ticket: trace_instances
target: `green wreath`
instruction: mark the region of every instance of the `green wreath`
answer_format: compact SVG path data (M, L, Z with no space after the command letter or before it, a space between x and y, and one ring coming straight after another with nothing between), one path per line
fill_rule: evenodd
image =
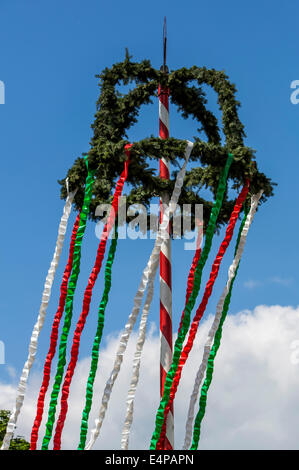
M194 66L189 69L183 68L167 74L153 68L148 60L137 63L132 62L127 51L125 60L106 69L99 75L101 92L98 101L93 127L94 132L88 157L88 165L96 171L89 217L96 221L95 211L99 204L111 202L113 189L122 170L125 157L124 147L128 142L126 132L137 120L141 105L152 103L152 97L157 96L158 84L169 87L171 102L176 105L185 119L191 117L200 123L199 133L205 132L206 141L194 136L194 145L189 161L197 161L202 165L187 171L179 203L192 205L192 223L194 227L194 204L203 204L204 228L209 220L212 203L198 195L201 188L209 188L215 196L220 175L223 169L229 152L234 156L229 175L230 187L237 190L242 186L246 178L250 177L250 194L256 193L263 188L262 203L273 194L273 182L262 173L258 171L253 150L244 145L244 127L239 118L237 110L240 104L235 98L236 88L231 84L223 71ZM127 198L127 206L137 203L142 204L149 209L150 200L166 191L171 194L177 170L173 172L170 181L161 180L150 166L150 159L168 158L174 166L179 166L179 160L184 157L186 142L180 139L170 138L163 140L153 136L132 144L131 153L131 162L127 182L130 188ZM83 156L77 159L67 173L70 190L78 189L74 200L75 208L80 211L83 203L84 187L87 171ZM207 100L202 88L204 84L209 86L218 94L218 103L222 113L222 130L226 141L222 144L219 126L216 118L206 107ZM217 222L217 229L228 222L235 202L229 199L227 190ZM136 87L125 94L116 90L116 86L122 84L127 85L135 81ZM65 199L67 195L65 180L58 181L62 185L61 197ZM190 85L194 80L198 86Z

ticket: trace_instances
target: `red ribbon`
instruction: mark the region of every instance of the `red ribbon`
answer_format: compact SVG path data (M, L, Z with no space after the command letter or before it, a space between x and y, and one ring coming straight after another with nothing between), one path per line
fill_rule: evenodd
M42 419L43 413L45 396L47 392L50 379L52 361L55 354L57 343L59 326L64 310L67 293L68 282L72 271L74 249L78 227L79 227L80 215L80 211L77 216L73 227L68 259L63 276L63 278L60 289L60 294L59 305L53 321L50 339L50 347L45 361L44 368L43 379L38 398L36 415L32 429L31 436L31 450L36 450L36 448L38 437L38 433Z
M174 398L179 384L183 367L186 362L193 345L197 331L199 322L204 314L206 307L214 286L223 257L230 242L232 237L236 222L243 204L247 196L249 188L249 179L247 181L238 197L231 215L224 239L220 246L219 250L212 267L209 279L206 285L205 291L201 302L197 310L190 328L187 342L181 354L177 370L172 384L169 401L164 411L164 421L156 448L161 449L158 445L160 446L165 437L166 429L166 421L169 411L173 405Z
M185 306L186 306L188 302L193 289L194 278L195 272L196 267L200 258L201 253L201 249L200 247L196 249L191 266L189 273L187 282L186 297ZM178 331L180 331L182 326L185 310L184 310L182 314Z
M112 208L102 234L98 249L95 263L89 278L87 286L85 290L83 301L83 308L75 329L71 353L71 357L62 388L61 405L61 410L56 427L54 439L54 450L59 450L61 446L61 436L68 408L68 399L70 386L78 358L80 341L81 336L89 311L93 288L101 268L105 252L106 245L109 234L114 224L115 218L118 212L119 198L121 196L124 185L128 175L128 168L130 161L130 149L132 145L130 143L124 147L128 158L125 162L125 167L117 183L113 198Z

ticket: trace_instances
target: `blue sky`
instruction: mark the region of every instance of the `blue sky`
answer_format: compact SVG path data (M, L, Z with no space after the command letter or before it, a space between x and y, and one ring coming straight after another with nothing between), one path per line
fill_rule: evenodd
M99 91L95 75L105 67L123 59L126 46L134 60L150 59L154 67L161 67L162 17L167 14L168 32L168 62L170 70L195 65L224 69L238 89L237 97L241 102L240 117L246 128L247 144L256 149L259 168L278 183L274 197L261 207L251 230L231 302L230 314L261 304L298 306L297 242L299 225L297 214L298 195L299 107L290 103L290 83L299 77L297 37L299 5L276 1L252 1L246 4L235 1L205 3L192 0L187 3L153 0L150 4L136 1L111 3L92 0L85 1L69 0L48 2L3 0L0 7L0 78L5 84L5 105L0 105L0 135L2 214L0 254L0 282L1 340L5 343L7 364L19 372L27 355L28 341L38 313L43 285L53 252L63 204L60 199L57 179L62 178L77 156L88 150L95 107ZM136 241L120 240L113 270L114 276L105 329L106 336L123 328L130 311L141 273L153 246L153 241ZM181 241L174 241L173 248L174 323L176 329L184 300L186 279L193 253L184 251ZM98 241L94 234L95 224L89 223L82 250L82 268L75 300L74 321L79 317L82 296L95 256ZM60 283L67 255L66 245L56 277L45 327L40 338L40 347L35 367L40 368L48 347L51 320L56 310ZM151 108L141 110L139 123L130 132L130 139L137 140L151 134L158 134L157 102ZM96 324L97 308L102 292L102 275L96 284L90 314L82 340L81 356L89 355ZM171 107L170 125L171 135L192 139L196 128L192 121L183 121ZM225 258L207 313L213 313L224 284L232 253L232 248ZM158 299L155 295L150 320L157 321L159 314ZM8 368L0 364L0 379L8 380ZM215 238L213 254L222 240L220 236ZM212 266L212 253L207 266Z

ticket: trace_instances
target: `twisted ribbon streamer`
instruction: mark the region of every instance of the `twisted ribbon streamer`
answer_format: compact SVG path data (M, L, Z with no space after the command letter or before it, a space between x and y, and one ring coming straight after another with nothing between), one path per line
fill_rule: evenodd
M89 311L93 288L97 279L99 273L101 269L108 237L114 224L115 218L118 212L119 200L126 180L128 175L128 167L130 163L130 150L131 144L124 147L128 157L124 164L124 169L118 180L114 193L111 210L109 214L108 220L104 227L104 228L99 245L94 266L88 280L87 286L84 293L82 312L81 313L75 329L71 351L71 357L65 377L62 389L60 414L57 423L54 438L54 450L59 450L61 446L61 436L67 414L68 406L68 399L71 382L77 362L81 336Z
M206 369L212 343L221 318L224 302L229 290L230 286L234 281L234 277L238 268L235 268L236 264L240 261L241 255L238 251L238 248L243 228L250 208L245 207L243 219L239 231L235 249L234 260L229 269L228 274L228 281L220 298L216 308L216 314L209 332L207 340L204 349L203 358L197 373L192 394L190 398L190 401L186 426L186 431L183 449L187 450L191 444L195 405L198 397L199 387ZM239 257L237 259L237 252Z
M53 321L50 339L50 347L45 361L43 379L38 398L36 415L32 429L31 436L31 445L30 450L36 450L36 448L38 437L38 433L42 419L44 407L45 394L47 393L50 377L52 362L56 350L60 321L64 311L68 282L71 274L73 262L73 257L76 238L79 225L80 213L78 213L74 224L72 233L68 260L66 265L60 290L60 296L58 308Z
M178 364L181 353L183 343L189 328L190 322L190 316L193 308L200 288L202 272L212 245L212 240L214 235L216 222L222 203L226 187L226 183L229 169L233 160L233 154L228 154L227 162L220 178L215 202L211 212L206 234L205 242L203 250L195 271L194 282L192 293L185 308L185 313L183 319L182 325L175 343L172 365L166 376L163 395L156 416L155 428L150 445L150 450L155 449L159 439L164 420L164 411L169 399L172 383Z
M198 247L195 252L192 262L190 270L188 276L186 293L185 308L187 304L192 293L194 282L195 270L201 255L201 249L199 245L199 240L200 236L198 236L197 247L198 245ZM185 310L184 308L181 318L178 331L180 331L182 327L184 315L185 314Z
M7 426L6 433L2 445L1 450L8 450L16 426L17 420L23 404L26 391L27 383L30 372L35 359L38 345L38 338L43 327L51 295L51 291L57 267L59 263L65 237L69 217L71 212L72 204L76 191L69 193L69 190L58 229L58 234L54 253L45 282L38 317L33 329L29 345L29 353L23 368L18 387L15 405Z
M249 179L247 181L238 197L232 213L230 219L223 242L221 244L219 250L212 267L209 279L206 286L202 300L197 310L191 325L187 342L181 354L178 365L171 388L169 400L164 411L164 419L165 421L174 400L175 396L180 380L183 367L187 360L190 352L193 346L199 323L205 311L209 299L212 293L213 287L218 275L219 269L224 255L233 235L236 222L243 204L247 196L249 188ZM163 440L162 428L159 440Z
M99 351L104 326L105 316L105 310L108 302L111 285L112 268L117 244L118 234L117 226L115 226L115 236L112 240L105 268L105 283L103 295L99 307L98 322L97 329L92 349L92 358L90 370L86 388L85 406L82 415L81 423L80 440L78 450L84 450L87 435L88 425L88 420L92 404L93 394L93 387L98 365Z
M181 191L186 170L186 166L193 146L192 142L187 141L187 147L185 155L185 161L176 179L175 184L170 203L166 208L163 215L162 223L158 232L154 248L151 254L146 267L142 274L141 281L134 299L134 305L129 317L123 333L121 337L113 368L105 387L97 419L95 421L95 426L91 433L91 437L84 450L90 450L93 446L99 434L106 412L114 384L118 376L121 366L129 338L138 316L145 290L149 282L154 279L159 265L159 258L162 242L169 236L168 231L170 216L176 209L177 204Z
M51 397L48 414L48 420L46 424L46 432L43 440L42 447L43 450L47 450L51 438L55 415L59 390L62 379L66 357L67 340L72 320L74 296L80 271L81 251L82 242L86 227L86 224L91 200L94 181L94 175L95 171L88 168L88 162L86 157L85 161L87 166L88 172L85 184L85 191L84 200L80 215L80 219L75 244L73 256L73 265L71 277L70 276L65 304L65 318L59 346L59 356L56 374Z
M121 450L127 450L128 448L130 431L133 422L134 404L135 396L139 378L139 374L141 361L141 357L145 340L147 327L147 322L149 311L153 296L154 290L154 280L155 276L152 276L148 283L147 294L140 322L139 332L133 362L133 371L130 385L127 397L126 404L127 406L125 420L122 432L121 443ZM156 274L159 263L158 259L153 268L153 272Z
M206 378L201 390L200 404L200 408L197 414L195 421L193 433L193 440L191 450L195 450L197 449L200 436L201 423L205 413L207 398L207 394L211 383L213 374L215 357L220 346L223 326L228 311L232 289L239 265L239 261L234 265L235 273L233 277L227 294L224 303L220 322L215 335L214 342L208 361L206 374ZM258 203L263 191L260 191L258 194L251 197L251 205L250 210L243 228L238 249L242 254L245 244L249 228L252 222L257 209Z

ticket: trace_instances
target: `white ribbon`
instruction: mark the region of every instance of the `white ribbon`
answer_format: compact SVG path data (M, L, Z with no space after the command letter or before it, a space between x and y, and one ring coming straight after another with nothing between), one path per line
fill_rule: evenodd
M123 333L121 337L113 368L109 378L105 386L101 404L94 428L91 432L90 440L84 450L91 450L100 432L114 384L118 376L130 335L135 324L140 310L145 290L149 283L149 288L143 312L143 321L141 320L140 326L142 330L139 334L138 342L134 360L134 369L131 383L132 393L134 398L139 376L140 359L144 340L141 339L145 333L144 325L146 329L146 321L152 298L152 292L154 279L159 263L159 258L162 242L169 236L168 231L168 227L171 214L175 212L177 204L181 191L186 170L186 166L193 147L193 143L188 141L185 156L185 161L182 168L178 174L176 179L174 188L170 202L164 212L162 221L153 250L148 261L147 265L142 274L140 284L134 299L134 305ZM127 413L133 411L133 402L130 397L130 402L127 408Z
M250 210L246 218L244 226L241 233L240 240L235 257L228 271L228 280L217 305L215 318L208 334L208 337L204 349L203 358L197 373L192 394L191 395L186 425L185 438L183 448L185 450L189 449L192 441L193 426L195 405L197 403L200 385L207 367L208 360L213 342L221 319L225 299L228 293L237 268L243 253L249 229L255 215L259 201L262 195L263 191L260 191L259 193L251 197L251 205Z
M17 391L15 406L8 422L5 436L2 445L1 450L9 450L10 444L23 403L25 395L27 383L30 371L34 362L37 350L39 335L43 327L50 297L55 274L58 265L62 250L69 217L71 212L72 204L76 191L69 193L67 183L67 191L68 193L59 226L57 239L54 253L44 286L40 308L38 317L33 329L29 345L29 353L21 375Z
M133 370L130 387L128 392L126 404L127 404L126 415L122 432L121 445L121 450L127 450L129 441L131 426L133 421L134 405L135 396L139 378L140 365L141 361L141 357L146 336L147 323L149 311L154 291L154 280L159 264L159 259L158 256L153 268L153 278L149 282L147 290L147 295L140 322L139 331L133 363Z

